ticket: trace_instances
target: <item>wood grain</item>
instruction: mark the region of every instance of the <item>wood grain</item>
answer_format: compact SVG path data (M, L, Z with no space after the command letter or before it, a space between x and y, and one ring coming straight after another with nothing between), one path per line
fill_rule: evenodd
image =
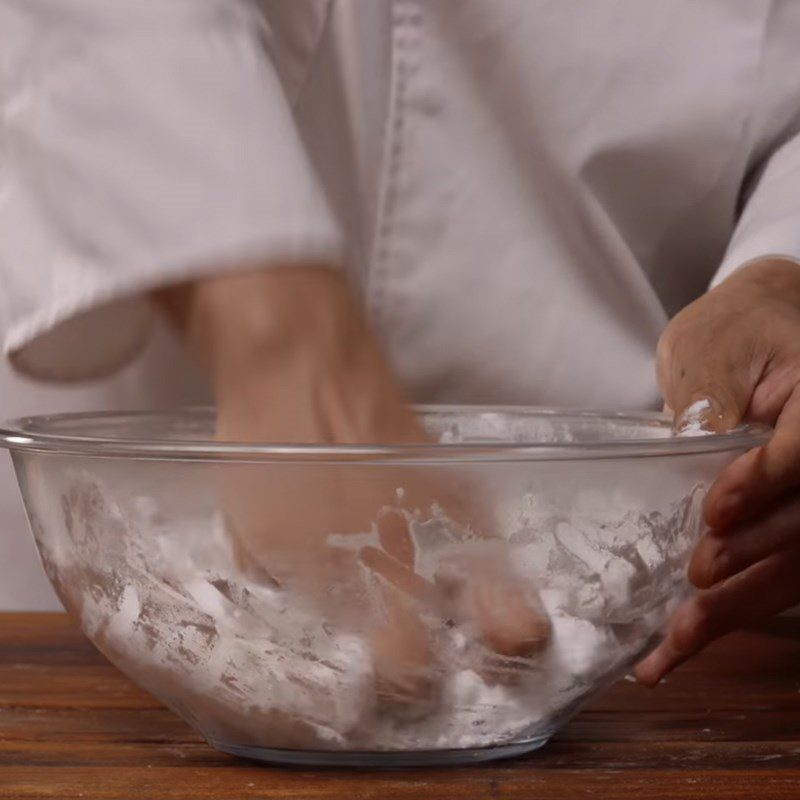
M109 665L64 615L0 614L0 798L83 798L100 800L258 798L409 800L413 798L511 798L567 800L584 797L648 800L652 798L800 799L800 619L780 619L762 628L724 639L652 691L623 680L582 713L546 748L532 756L486 766L388 771L280 769L259 766L213 751L186 725Z

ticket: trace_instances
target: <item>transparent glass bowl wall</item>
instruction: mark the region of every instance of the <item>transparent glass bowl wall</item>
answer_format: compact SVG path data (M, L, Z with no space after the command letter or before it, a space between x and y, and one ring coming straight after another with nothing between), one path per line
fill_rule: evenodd
M40 556L57 593L98 648L120 669L182 716L216 747L237 754L285 763L388 765L469 762L516 754L540 747L592 695L621 676L656 641L664 621L686 592L685 566L702 527L701 504L707 488L726 463L767 438L765 429L745 428L723 435L676 439L662 416L555 412L542 409L428 408L419 411L437 444L389 447L244 445L213 441L213 412L201 409L165 414L88 414L26 419L7 425L0 434L12 457ZM545 646L529 656L498 658L477 640L468 620L455 620L435 604L420 610L435 656L433 697L416 710L385 705L376 691L368 644L370 627L381 614L381 583L368 580L356 590L332 584L321 587L325 601L310 603L288 583L244 565L228 532L239 486L272 523L291 538L293 521L302 519L334 535L322 547L382 546L371 524L339 531L353 498L400 508L415 546L415 570L432 583L442 562L485 546L469 529L489 529L494 554L499 551L550 621L551 635ZM356 596L357 613L337 613Z

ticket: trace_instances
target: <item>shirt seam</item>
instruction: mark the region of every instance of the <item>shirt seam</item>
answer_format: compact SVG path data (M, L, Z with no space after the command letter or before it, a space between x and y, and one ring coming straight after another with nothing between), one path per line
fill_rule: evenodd
M421 17L419 10L411 3L404 0L394 0L391 10L392 28L391 44L390 93L381 164L375 231L370 251L369 265L366 277L366 300L373 320L378 324L384 322L388 310L386 305L389 264L391 256L391 241L395 226L400 177L407 153L407 113L409 76L411 68L411 57L418 47L418 33Z

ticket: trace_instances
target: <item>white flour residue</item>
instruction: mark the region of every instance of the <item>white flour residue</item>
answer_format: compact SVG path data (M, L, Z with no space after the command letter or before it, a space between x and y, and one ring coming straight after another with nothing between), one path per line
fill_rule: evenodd
M371 750L419 750L486 747L548 734L598 687L627 672L686 589L685 566L701 524L699 490L661 512L637 506L631 496L577 495L571 511L530 491L503 509L503 538L512 564L539 597L553 628L549 645L529 658L496 659L495 672L486 674L486 653L471 640L469 631L444 619L431 622L442 672L440 692L432 709L413 719L388 713L377 705L370 655L362 631L331 624L289 592L244 578L233 559L229 538L216 515L175 523L147 496L119 507L109 490L88 473L76 472L65 477L68 487L62 499L64 525L36 527L45 564L69 605L79 611L85 629L113 661L215 739L284 748ZM411 522L418 573L433 576L442 561L464 546L447 520L440 516ZM351 543L379 545L377 535L367 531ZM349 536L330 542L342 547Z
M704 436L715 433L707 427L706 420L707 415L711 408L711 402L707 399L700 399L691 404L683 413L676 434L681 437Z

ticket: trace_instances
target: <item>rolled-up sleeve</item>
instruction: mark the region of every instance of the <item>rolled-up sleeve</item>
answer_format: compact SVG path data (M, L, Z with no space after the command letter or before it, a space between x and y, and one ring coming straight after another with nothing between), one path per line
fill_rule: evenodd
M739 268L759 257L777 256L800 261L800 135L796 135L782 144L770 157L743 209L724 259L712 282L712 286L717 285Z
M335 262L341 251L340 234L295 127L290 103L263 43L266 23L246 2L223 0L0 0L0 57L0 320L4 353L20 371L39 377L67 380L106 374L127 361L145 341L150 323L149 289L260 261L324 260Z

